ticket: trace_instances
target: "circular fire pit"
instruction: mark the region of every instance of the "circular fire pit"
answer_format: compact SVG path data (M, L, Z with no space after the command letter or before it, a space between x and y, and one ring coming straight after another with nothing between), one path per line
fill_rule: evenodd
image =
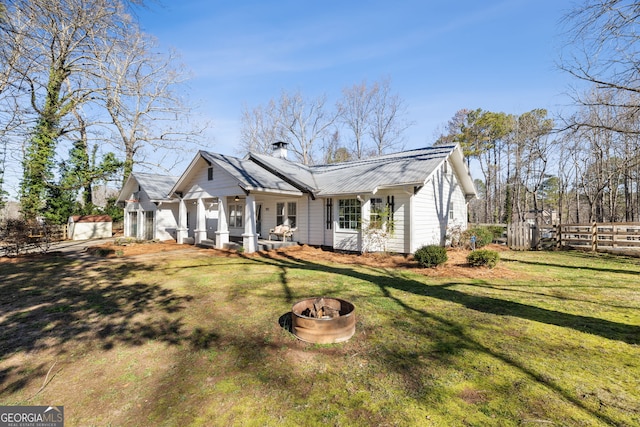
M300 301L293 305L292 310L292 332L298 338L307 342L324 344L341 342L346 341L354 335L355 331L355 306L351 303L342 299L323 297L311 298Z

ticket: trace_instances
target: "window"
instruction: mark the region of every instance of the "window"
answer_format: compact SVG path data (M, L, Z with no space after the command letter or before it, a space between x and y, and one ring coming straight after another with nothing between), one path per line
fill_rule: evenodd
M360 202L356 199L343 199L338 201L339 205L338 220L340 229L347 229L356 230L360 227L361 213L361 207Z
M381 198L370 198L370 216L369 220L370 222L369 226L373 229L381 229L385 219L384 216L384 207Z
M213 179L213 167L209 167L207 170L207 179L208 181L212 181Z
M244 204L229 204L229 227L238 228L243 227L243 214Z
M451 202L449 204L449 214L448 216L450 220L453 220L454 218L454 204L455 203Z
M296 228L297 210L297 202L278 202L276 208L276 225L287 225L292 228Z
M388 231L393 232L395 228L394 216L395 208L395 196L391 195L392 196L387 196L386 207L387 211L386 213L388 217L387 220L387 227Z
M127 237L130 237L137 238L137 234L138 214L137 212L129 212L129 233Z
M144 216L144 239L149 240L153 240L154 236L154 216L155 212L153 211L145 211Z

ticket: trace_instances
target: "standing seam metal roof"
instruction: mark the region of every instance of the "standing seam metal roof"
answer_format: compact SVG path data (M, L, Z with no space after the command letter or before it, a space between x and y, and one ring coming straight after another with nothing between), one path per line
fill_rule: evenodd
M166 200L170 199L169 192L178 180L178 177L171 176L137 172L133 172L132 174L140 186L142 190L146 192L148 196L151 200Z
M245 190L276 191L280 191L301 194L300 190L292 185L266 170L257 164L251 161L209 152L201 151L200 153L204 159L221 167L241 183Z
M407 185L418 185L425 182L431 174L452 152L457 147L454 145L423 148L361 160L316 166L307 166L282 159L253 153L248 156L267 168L291 179L299 185L303 185L313 191L315 195L352 194L373 192L377 189Z

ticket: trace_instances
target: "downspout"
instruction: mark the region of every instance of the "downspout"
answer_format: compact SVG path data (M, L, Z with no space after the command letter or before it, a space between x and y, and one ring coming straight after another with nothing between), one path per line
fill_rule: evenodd
M307 227L306 225L307 233L307 239L305 243L308 245L309 243L310 245L310 225L311 221L310 210L310 198L308 194L307 199Z

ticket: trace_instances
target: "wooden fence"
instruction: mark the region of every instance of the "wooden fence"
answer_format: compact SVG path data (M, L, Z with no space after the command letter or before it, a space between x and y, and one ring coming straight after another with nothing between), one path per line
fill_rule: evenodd
M564 224L557 226L557 230L559 246L579 248L587 249L595 251L599 249L626 248L640 248L640 223L595 223L591 224Z
M517 250L526 250L538 248L567 247L596 251L600 249L635 248L640 249L640 223L603 223L581 224L564 224L552 226L543 226L537 229L535 225L527 223L516 223L507 225L507 243L510 249Z

